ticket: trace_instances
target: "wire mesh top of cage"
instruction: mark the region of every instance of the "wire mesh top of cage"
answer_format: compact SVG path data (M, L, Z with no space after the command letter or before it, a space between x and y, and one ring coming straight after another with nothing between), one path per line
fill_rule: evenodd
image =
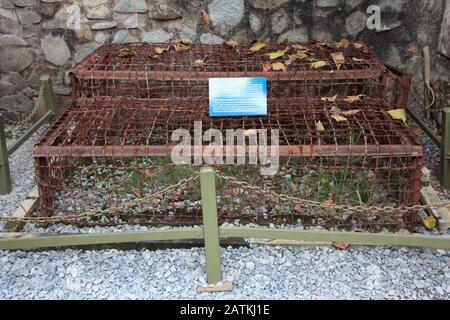
M252 45L236 45L172 44L163 43L151 44L144 43L114 44L105 45L95 51L76 66L72 73L75 77L93 79L153 79L166 80L203 79L214 76L256 76L260 75L272 79L279 79L288 78L294 75L300 75L305 79L319 79L323 78L334 79L379 77L385 69L383 64L369 48L361 43L350 43L346 45L330 42L326 43L314 42L306 43L269 43L256 52L251 49ZM283 64L282 71L272 67L273 62Z
M260 117L208 117L208 99L195 99L174 101L160 100L142 100L130 98L106 98L82 99L65 111L43 135L35 149L35 156L46 156L50 153L57 155L76 155L83 156L119 154L158 156L169 155L176 142L170 140L175 129L187 129L193 134L195 121L202 121L203 131L212 128L220 129L223 133L227 129L242 129L244 134L256 132L262 129L279 129L280 155L305 156L346 156L351 155L402 156L422 156L422 148L416 141L415 137L402 122L392 119L386 112L389 108L383 100L364 97L359 101L351 103L338 98L333 104L322 99L296 98L268 99L268 116Z

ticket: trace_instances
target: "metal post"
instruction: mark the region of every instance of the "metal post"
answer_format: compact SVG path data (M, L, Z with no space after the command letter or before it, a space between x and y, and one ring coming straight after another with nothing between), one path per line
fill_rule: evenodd
M5 195L11 193L12 189L11 179L10 174L8 158L8 153L6 143L6 139L4 129L4 118L0 113L0 195Z
M216 197L215 174L213 169L209 167L201 168L200 175L201 192L203 216L203 224L205 248L206 261L208 284L217 284L221 279L221 266L220 255L219 232Z
M55 114L56 114L56 101L53 89L52 82L50 76L46 75L40 77L40 86L43 87L43 97L47 111L52 111L54 115Z
M450 108L445 108L442 112L442 139L441 137L442 148L441 152L442 156L441 162L442 174L442 184L445 189L450 190Z

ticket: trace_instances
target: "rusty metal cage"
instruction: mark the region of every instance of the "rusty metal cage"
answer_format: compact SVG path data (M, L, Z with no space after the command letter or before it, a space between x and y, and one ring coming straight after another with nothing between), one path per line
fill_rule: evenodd
M251 52L251 45L207 45L197 44L183 45L182 50L175 44L145 44L141 43L104 45L76 66L70 74L73 98L104 96L116 97L155 98L187 98L208 96L208 79L212 77L266 77L268 81L268 98L293 97L313 97L328 96L337 94L341 97L359 94L386 100L391 106L404 107L407 103L410 81L410 76L385 65L363 43L355 43L342 46L337 43L326 43L311 42L299 44L268 44L257 52ZM281 62L285 69L276 71L270 68L270 63ZM276 52L283 52L281 57L271 60L269 54ZM342 54L342 61L338 63L333 56L337 52ZM315 67L313 62L324 62L325 66Z
M182 128L193 134L194 121L202 121L203 129L242 129L245 139L250 139L244 133L267 129L279 129L280 168L275 176L264 177L259 173L262 164L217 164L218 208L221 222L267 225L272 224L291 224L305 227L318 226L329 228L380 230L384 228L415 228L417 212L400 208L416 205L420 198L422 159L422 149L406 126L400 121L393 120L386 112L390 107L383 100L366 97L352 103L339 98L332 103L316 98L271 98L268 102L268 117L243 117L211 118L208 114L208 99L151 99L105 98L80 98L61 115L43 135L34 150L40 199L39 216L85 215L77 223L106 225L124 223L134 223L156 225L186 225L201 224L201 207L199 182L195 177L199 167L171 164L170 155L175 143L171 138L173 131ZM88 214L114 207L107 217L98 218ZM336 110L345 117L345 121L334 117ZM394 206L400 210L382 210L387 206ZM305 200L300 202L285 196Z

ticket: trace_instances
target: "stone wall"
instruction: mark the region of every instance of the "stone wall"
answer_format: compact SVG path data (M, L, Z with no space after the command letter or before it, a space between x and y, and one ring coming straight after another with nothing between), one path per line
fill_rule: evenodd
M324 40L338 40L344 37L349 39L358 38L368 43L385 61L396 66L403 66L413 73L416 86L421 82L421 48L427 44L433 49L433 78L448 77L450 50L450 4L448 0L234 0L86 0L79 1L67 0L0 0L0 111L10 116L30 110L37 93L38 79L41 74L50 74L53 78L59 99L68 96L67 70L102 44L111 42L120 43L140 41L149 42L167 42L182 39L190 42L219 43L231 38L241 42L249 42L257 38L274 41L287 39L291 41ZM375 3L381 7L382 19L382 28L378 31L366 29L367 7ZM202 26L200 16L200 10L205 10L209 18L209 26Z

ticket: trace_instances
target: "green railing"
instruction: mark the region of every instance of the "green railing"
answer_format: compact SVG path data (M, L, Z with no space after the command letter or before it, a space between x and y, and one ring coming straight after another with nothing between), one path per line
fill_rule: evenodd
M409 235L391 234L379 234L348 232L306 231L253 227L249 228L222 227L218 226L218 216L216 196L215 173L212 168L207 167L200 170L201 191L203 214L203 226L191 228L176 228L165 230L155 230L139 232L124 232L100 234L89 234L57 235L39 234L35 235L23 233L5 234L0 233L0 250L27 250L45 248L71 247L89 245L132 243L151 241L204 239L208 283L214 284L222 280L221 269L220 244L221 238L255 238L326 242L339 242L357 245L370 245L420 247L450 250L450 237L444 236Z
M9 157L33 134L44 124L50 121L55 114L55 98L52 86L51 78L48 76L42 76L40 79L40 94L42 94L42 98L45 109L45 114L26 131L11 147L7 148L6 141L6 137L4 127L4 118L0 113L0 195L5 195L11 193L12 187L9 165ZM39 98L37 103L40 103Z

